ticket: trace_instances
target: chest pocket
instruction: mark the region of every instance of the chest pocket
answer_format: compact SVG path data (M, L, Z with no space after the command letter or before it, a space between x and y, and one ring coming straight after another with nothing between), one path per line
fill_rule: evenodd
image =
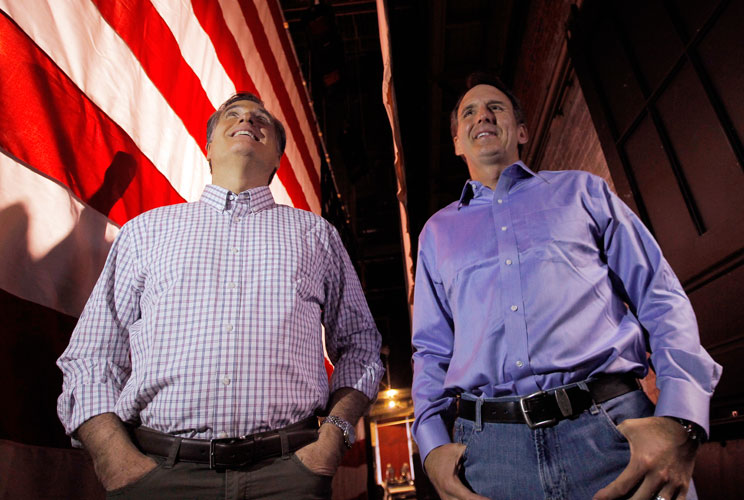
M598 257L599 250L593 230L594 224L590 216L582 209L570 205L556 207L526 214L515 220L515 227L518 249L520 253L529 254L539 259L564 261L568 259L575 265L580 266L587 265Z

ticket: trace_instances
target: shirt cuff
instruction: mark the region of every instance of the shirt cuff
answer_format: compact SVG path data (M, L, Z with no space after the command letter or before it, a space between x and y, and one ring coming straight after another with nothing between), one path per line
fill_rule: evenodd
M372 362L366 363L348 360L342 360L334 366L334 370L331 379L331 393L343 387L349 387L363 393L373 402L377 399L379 384L383 374L383 370L381 362Z
M72 437L75 431L85 422L95 416L109 412L113 412L120 393L111 385L95 383L78 385L71 390L62 394L58 402L58 414L67 434ZM79 442L73 436L72 443L75 447Z
M673 378L664 379L658 378L657 382L660 392L654 415L679 418L691 421L699 425L709 437L709 424L710 402L711 395L695 384L685 380Z
M417 444L419 448L422 464L425 462L426 458L431 451L438 447L452 442L446 426L440 415L434 415L422 422L417 423L413 432Z

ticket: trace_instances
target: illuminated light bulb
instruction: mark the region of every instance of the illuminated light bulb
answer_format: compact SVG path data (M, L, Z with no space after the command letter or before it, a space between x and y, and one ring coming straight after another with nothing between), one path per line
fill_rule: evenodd
M395 389L388 389L385 393L386 397L389 399L391 399L395 397L398 393L399 392Z

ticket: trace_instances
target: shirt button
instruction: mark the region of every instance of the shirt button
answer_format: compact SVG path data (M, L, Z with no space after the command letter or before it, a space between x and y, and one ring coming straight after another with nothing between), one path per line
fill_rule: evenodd
M226 432L222 431L218 433L217 436L218 439L224 439L228 437L228 435Z
M511 311L516 311L518 310L518 306L517 305L513 305L510 307Z
M237 247L231 247L230 251L234 254L237 254L239 251Z
M225 330L228 332L229 332L233 331L233 327L234 328L232 324L228 324L225 326Z
M517 360L519 361L515 361L517 362L515 363L517 367L521 367L520 368L524 366L524 364L521 360Z
M233 289L237 287L236 283L232 282L228 282L227 285L227 286L229 289Z
M512 260L510 259L506 259L505 263L507 264L505 265L512 265Z
M241 221L241 217L236 216L236 217L233 218L234 223L235 222L239 222Z
M501 229L501 231L505 231L507 230L507 226L502 226Z
M221 381L223 385L227 386L229 385L231 381L230 377L226 376L224 376Z
M497 203L500 204L504 203L503 202L503 200L501 199L497 199Z

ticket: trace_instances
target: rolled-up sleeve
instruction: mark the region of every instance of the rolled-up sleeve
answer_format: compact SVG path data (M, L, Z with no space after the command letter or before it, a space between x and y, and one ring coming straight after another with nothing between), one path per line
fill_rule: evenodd
M68 346L56 363L63 373L63 390L57 402L58 415L68 435L72 435L83 422L97 415L113 411L120 393L131 372L130 353L127 327L139 317L139 288L136 282L136 261L135 242L130 232L130 227L125 225L115 239L101 274L74 330ZM73 445L80 445L74 438Z
M363 293L360 282L337 232L332 226L328 226L326 270L324 278L325 303L323 305L323 320L326 337L326 348L330 361L335 365L331 381L331 392L335 391L343 387L349 387L364 393L372 402L377 398L378 387L384 371L380 358L381 338Z

